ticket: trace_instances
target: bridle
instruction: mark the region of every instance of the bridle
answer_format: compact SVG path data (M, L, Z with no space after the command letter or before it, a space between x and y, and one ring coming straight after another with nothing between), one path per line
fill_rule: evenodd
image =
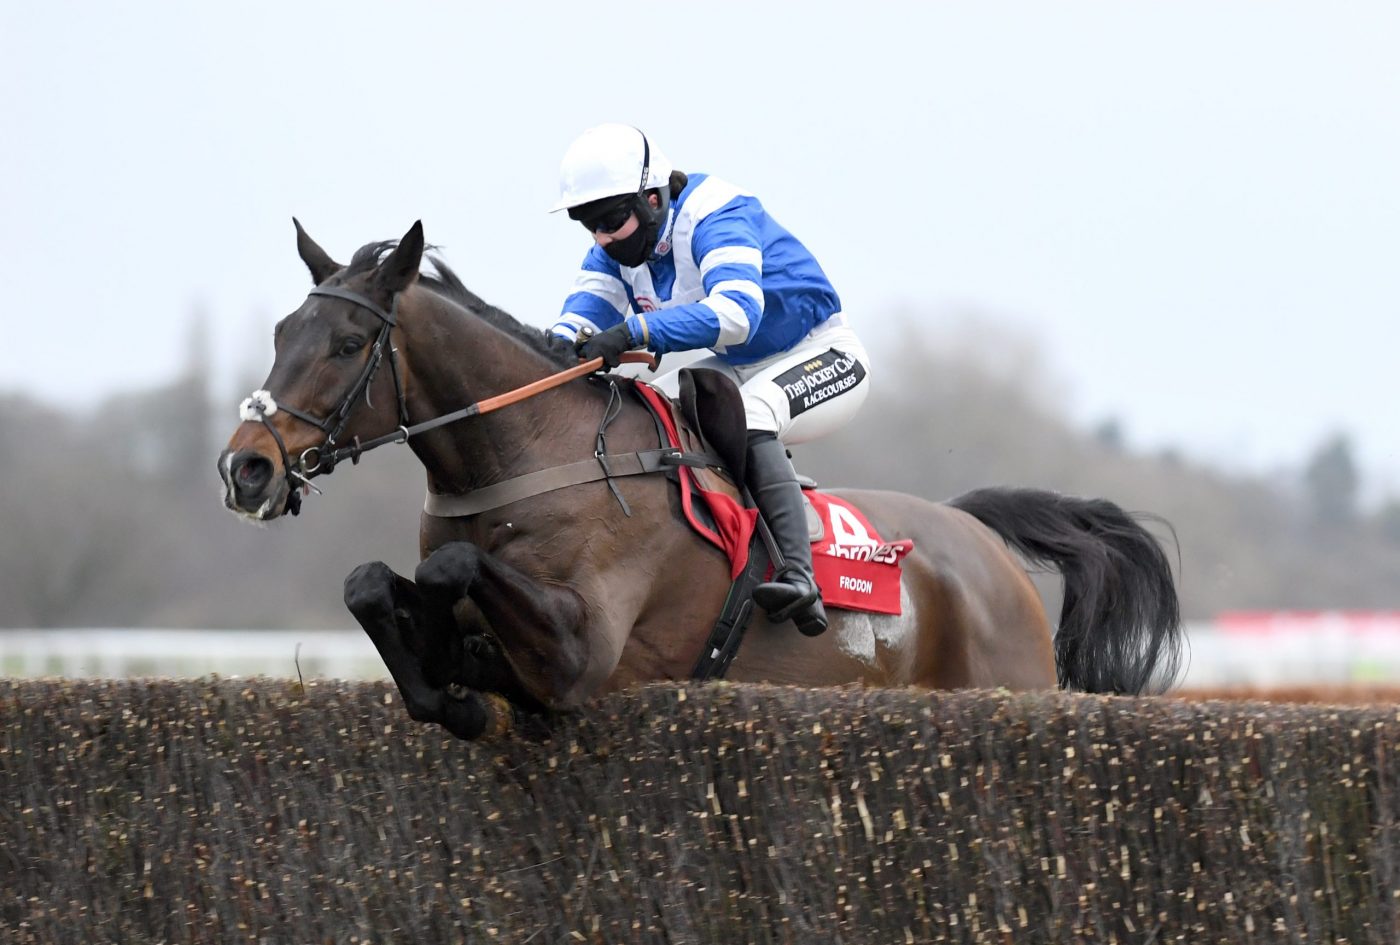
M270 392L264 389L257 390L240 404L240 416L243 420L260 422L269 432L278 446L288 486L288 511L295 516L299 512L302 486L318 491L311 481L313 477L331 473L338 462L346 458L356 462L363 451L374 446L359 444L358 437L349 449L337 448L337 441L344 430L357 399L363 394L370 407L369 389L387 351L397 399L399 426L382 442L403 442L410 436L405 395L397 359L397 349L392 346L391 331L396 326L398 293L395 294L387 311L367 297L351 290L335 287L317 287L308 295L338 298L370 311L380 319L381 325L368 357L360 373L345 392L332 412L320 419L302 410L274 400ZM280 410L322 431L326 436L321 444L307 448L292 463L283 438L269 418Z
M345 459L357 464L361 454L391 443L406 443L410 438L467 417L483 415L591 373L603 366L601 356L518 388L415 425L408 423L406 399L396 348L392 345L391 332L397 322L398 292L394 296L387 311L367 297L351 290L335 287L317 287L308 295L338 298L368 310L379 318L382 324L361 373L344 393L335 409L323 419L275 400L266 388L255 391L239 405L241 420L261 423L278 445L288 489L287 510L292 515L299 514L302 487L321 493L310 480L318 476L330 474ZM399 422L394 432L363 442L357 436L346 446L337 445L356 402L362 394L370 407L369 389L387 350L395 389ZM292 462L283 438L269 418L280 410L322 431L326 435L321 444L304 449ZM646 352L623 352L621 362L649 363L654 369L656 359Z

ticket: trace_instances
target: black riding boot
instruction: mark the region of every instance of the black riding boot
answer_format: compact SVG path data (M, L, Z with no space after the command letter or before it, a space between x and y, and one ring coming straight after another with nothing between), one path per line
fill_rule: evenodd
M814 577L806 514L800 486L784 446L771 432L750 432L748 439L747 481L759 510L769 527L784 561L784 567L774 575L774 581L756 586L752 596L775 623L791 619L802 633L815 637L827 629L827 620Z

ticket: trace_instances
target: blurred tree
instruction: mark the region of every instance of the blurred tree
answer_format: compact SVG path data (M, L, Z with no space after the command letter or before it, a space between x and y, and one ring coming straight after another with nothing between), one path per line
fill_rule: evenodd
M207 368L196 322L186 367L168 384L115 397L91 416L69 415L19 397L0 398L0 626L354 627L341 601L341 580L355 565L380 558L403 574L414 568L424 477L409 449L387 448L319 483L328 495L309 497L302 517L254 529L222 508L214 457L238 421L229 407L259 382L223 394L211 428ZM938 499L984 485L1025 485L1111 499L1129 509L1158 513L1176 529L1152 525L1179 567L1179 584L1187 617L1204 619L1226 608L1400 607L1400 501L1363 522L1356 517L1358 476L1349 441L1336 437L1321 446L1304 474L1310 489L1301 496L1271 481L1200 467L1179 449L1144 455L1124 446L1116 420L1085 431L1066 420L1064 386L1048 375L1034 343L972 319L938 335L925 331L927 316L904 336L898 350L881 350L869 400L856 420L836 435L794 450L799 468L830 487L890 488ZM1325 543L1315 539L1321 497L1335 522ZM1055 609L1056 582L1039 581Z
M1311 508L1318 523L1325 527L1351 524L1355 520L1359 486L1359 477L1350 440L1345 434L1334 434L1320 444L1306 465L1303 478Z
M1111 451L1118 452L1125 448L1125 436L1123 426L1119 419L1111 417L1103 420L1093 430L1092 437L1098 444Z
M1024 348L1017 370L1005 370L1005 352L984 358L976 345L913 343L880 357L882 370L857 421L836 435L794 451L799 465L825 484L893 488L938 499L984 485L1023 485L1108 498L1131 510L1157 513L1174 527L1175 535L1160 525L1154 528L1180 566L1179 585L1187 617L1206 618L1226 609L1400 607L1400 546L1384 543L1376 530L1345 523L1324 547L1312 536L1309 505L1274 481L1202 468L1176 447L1147 454L1109 448L1093 431L1078 431L1066 420L1058 387Z
M1383 504L1376 514L1375 521L1378 529L1383 538L1393 545L1400 546L1400 499L1390 499Z
M0 625L61 626L91 622L82 609L100 600L116 604L99 623L119 623L138 618L143 610L140 556L130 553L142 543L138 509L141 497L125 464L96 446L90 432L91 423L81 423L18 398L0 400L0 438L19 447L0 454L0 523Z

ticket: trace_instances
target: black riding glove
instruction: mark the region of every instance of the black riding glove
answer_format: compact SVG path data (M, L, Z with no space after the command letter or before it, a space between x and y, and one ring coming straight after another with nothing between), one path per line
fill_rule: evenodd
M580 340L576 349L584 361L602 357L604 362L600 370L610 371L618 366L621 354L638 346L627 323L624 321L602 332Z

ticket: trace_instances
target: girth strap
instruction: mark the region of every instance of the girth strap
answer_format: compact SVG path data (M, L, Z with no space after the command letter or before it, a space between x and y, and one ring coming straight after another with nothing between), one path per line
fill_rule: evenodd
M447 518L473 515L562 488L612 478L660 472L680 465L701 466L720 465L719 459L708 454L686 453L678 448L662 448L629 453L607 454L565 465L543 469L506 480L460 495L441 495L428 492L423 510L431 516Z

